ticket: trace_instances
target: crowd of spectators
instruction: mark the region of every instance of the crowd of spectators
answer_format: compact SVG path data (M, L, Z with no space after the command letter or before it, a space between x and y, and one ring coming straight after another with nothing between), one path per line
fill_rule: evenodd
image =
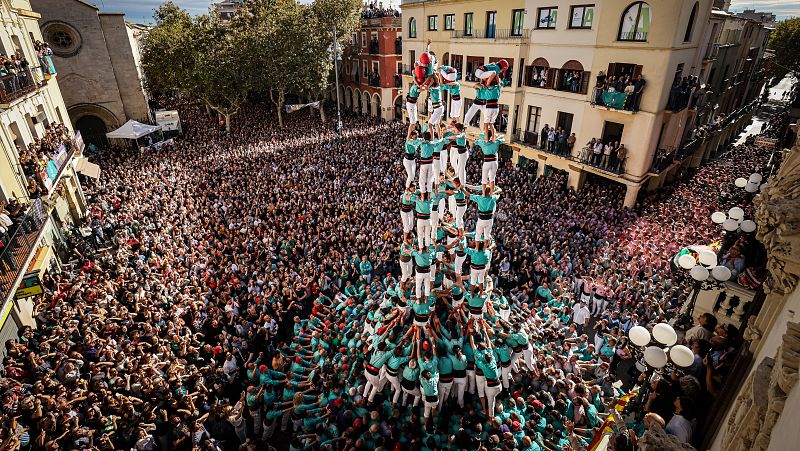
M387 17L400 17L400 12L396 9L390 6L384 6L382 2L372 2L362 8L362 19L369 19Z
M685 245L715 241L720 231L707 218L717 207L720 189L751 168L739 169L722 161L700 168L692 178L640 201L635 210L619 208L624 191L620 186L591 183L574 193L559 173L539 178L505 161L497 179L503 191L494 225L496 285L508 295L510 330L527 334L535 352L531 365L520 365L487 418L475 396L466 395L463 408L447 399L429 428L424 426L422 409L393 399L389 386L371 400L364 398L364 367L380 341L405 345L400 322L386 302L398 296L398 249L402 228L396 199L405 179L399 161L404 135L403 125L348 117L340 137L306 112L294 113L283 130L270 120L268 107L253 105L238 116L229 135L197 105L177 100L187 137L160 150L102 152L92 157L104 168L103 179L85 182L94 230L111 249L81 258L71 269L45 277L46 291L35 307L38 329L23 329L19 339L6 341L0 392L0 439L6 447L28 449L208 449L254 450L272 446L293 449L485 449L556 450L585 448L621 393L617 379L625 379L624 390L638 378L625 333L632 327L676 318L692 284L670 271L669 260ZM704 320L686 334L700 360L688 374L658 381L648 419L689 442L703 417L706 400L725 375L736 330ZM632 449L642 426L617 424L616 449ZM769 158L759 149L743 145L728 157L756 167ZM446 341L460 337L451 317L437 318L454 335L437 341L436 349L454 350ZM473 157L467 179L479 180ZM496 335L494 345L509 347Z
M621 75L608 75L601 71L597 77L593 95L593 103L618 109L622 109L630 111L638 111L641 102L641 98L646 84L646 81L641 74L634 76L625 74ZM607 99L604 93L620 93L624 94L624 99L620 101Z

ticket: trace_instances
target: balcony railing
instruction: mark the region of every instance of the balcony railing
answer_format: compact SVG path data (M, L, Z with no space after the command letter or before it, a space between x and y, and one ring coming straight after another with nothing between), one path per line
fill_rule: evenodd
M641 99L637 98L636 94L629 95L623 92L616 91L612 91L599 87L594 87L592 93L591 104L595 106L600 106L615 110L635 112L637 111Z
M486 30L478 29L474 29L469 32L462 30L455 30L451 31L451 38L474 39L523 39L527 40L529 36L529 30L525 29L518 30L508 29L490 29Z
M704 55L704 60L711 60L716 59L717 56L719 51L720 45L719 43L710 43L707 47L706 51Z
M14 230L8 239L3 241L5 245L0 252L0 294L3 300L7 299L20 272L26 270L24 266L28 258L35 247L41 231L47 221L47 213L44 208L41 197L32 201L31 205L24 216L15 221Z
M61 175L69 162L72 158L75 152L75 146L70 142L59 146L55 151L43 169L37 173L30 174L23 168L25 172L26 178L34 178L50 193L56 185Z
M619 41L623 41L644 42L647 40L648 33L644 31L631 31L629 32L621 32L619 35Z
M36 90L38 85L30 69L27 69L16 74L0 77L0 104L8 104Z

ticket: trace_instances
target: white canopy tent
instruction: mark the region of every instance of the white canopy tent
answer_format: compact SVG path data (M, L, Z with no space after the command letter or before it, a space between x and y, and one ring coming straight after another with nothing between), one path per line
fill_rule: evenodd
M130 120L117 129L106 134L107 137L111 139L138 139L156 131L161 130L161 126L146 125L133 120Z

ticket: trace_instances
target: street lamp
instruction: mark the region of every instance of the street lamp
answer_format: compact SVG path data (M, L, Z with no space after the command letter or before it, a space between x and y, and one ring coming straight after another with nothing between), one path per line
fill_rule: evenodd
M754 221L748 219L744 219L744 210L739 207L734 207L729 210L727 214L723 212L715 212L710 216L713 223L720 224L723 229L728 232L733 232L738 231L746 233L752 233L758 228Z
M631 328L628 333L628 337L633 345L632 352L635 358L637 369L645 375L643 383L628 412L636 412L640 416L644 414L642 407L651 389L651 383L656 375L689 367L694 363L694 353L687 347L683 345L677 345L677 334L672 326L667 323L658 323L652 327L652 333L646 328L638 325Z
M718 285L730 279L732 274L729 268L719 265L716 252L711 248L707 246L690 246L679 253L676 259L677 266L687 272L693 281L693 292L685 311L679 322L684 323L691 324L692 315L699 293L705 285L713 286ZM734 212L735 217L739 212Z

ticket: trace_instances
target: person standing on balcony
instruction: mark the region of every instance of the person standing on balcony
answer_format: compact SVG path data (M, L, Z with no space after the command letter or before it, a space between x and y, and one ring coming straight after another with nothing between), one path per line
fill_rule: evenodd
M617 149L616 160L616 166L615 168L616 172L622 172L624 164L624 162L627 157L627 148L621 142Z
M553 153L555 152L556 140L556 128L554 127L548 130L546 137L547 141L546 150L549 152Z
M602 140L597 140L594 146L593 154L593 158L591 164L596 166L600 164L602 157L604 145L603 146Z
M607 169L609 166L610 159L615 147L615 143L613 141L609 141L604 147L603 151L603 155L601 165L602 167Z
M539 138L539 145L541 149L546 150L546 144L550 129L549 124L545 124L544 128L541 131Z
M633 101L631 106L633 111L638 111L640 106L641 98L646 82L643 78L640 73L634 83Z
M576 141L576 135L573 131L570 136L566 138L567 148L567 152L566 156L572 156L573 149Z

